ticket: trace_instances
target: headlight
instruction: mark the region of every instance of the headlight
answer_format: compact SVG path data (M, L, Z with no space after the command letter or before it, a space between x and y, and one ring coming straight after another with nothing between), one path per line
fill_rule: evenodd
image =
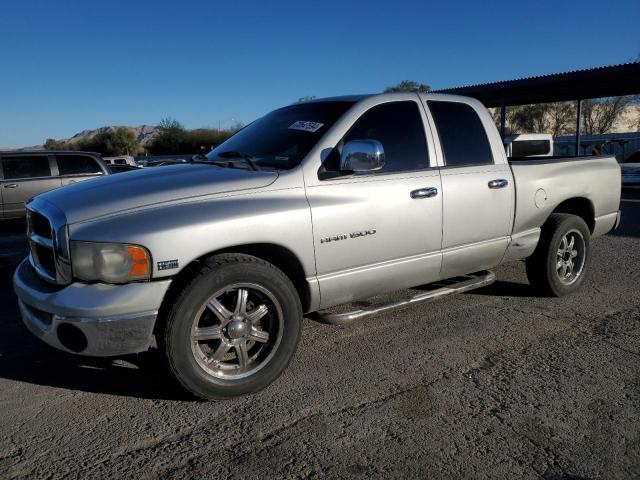
M150 256L148 251L143 247L135 245L108 243L99 243L76 241L71 241L71 261L74 278L86 281L100 281L108 283L124 283L135 280L145 280L150 278Z

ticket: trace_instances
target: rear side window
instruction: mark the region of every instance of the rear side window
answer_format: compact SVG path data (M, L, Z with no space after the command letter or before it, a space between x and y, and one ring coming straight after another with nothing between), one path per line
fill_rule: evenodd
M18 156L14 157L3 157L2 162L4 178L8 180L15 179L31 178L46 177L51 176L51 172L48 157L46 156Z
M551 147L549 140L525 140L521 141L514 141L512 144L512 157L522 157L538 155L549 155Z
M60 175L98 174L103 172L102 171L96 161L91 157L83 155L56 155L56 158Z
M428 166L428 154L422 119L417 104L411 101L385 103L372 108L362 115L343 139L344 143L353 140L377 140L382 144L385 154L385 167L378 172L396 172L423 169Z
M428 101L428 105L434 119L442 147L446 166L468 166L489 164L493 163L492 153L485 130L478 115L472 107L464 103L437 101Z

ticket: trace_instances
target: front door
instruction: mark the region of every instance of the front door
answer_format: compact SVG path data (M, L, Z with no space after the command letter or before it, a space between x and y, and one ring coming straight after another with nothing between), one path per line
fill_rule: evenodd
M350 140L378 140L385 150L386 164L382 170L365 174L338 175L324 180L309 182L306 189L312 215L317 272L320 289L322 308L374 295L386 291L427 283L438 279L441 263L440 251L442 202L440 176L437 168L429 168L429 158L423 123L424 112L416 101L399 101L376 105L364 112L339 143L336 150Z

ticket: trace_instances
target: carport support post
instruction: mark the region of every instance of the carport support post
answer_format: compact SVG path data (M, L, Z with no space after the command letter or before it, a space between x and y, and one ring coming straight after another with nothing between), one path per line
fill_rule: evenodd
M504 95L502 97L500 115L500 132L501 138L504 142L505 134L506 111L504 96Z
M580 149L580 138L581 116L581 100L578 98L576 106L576 125L575 148L575 157L580 155L579 147Z

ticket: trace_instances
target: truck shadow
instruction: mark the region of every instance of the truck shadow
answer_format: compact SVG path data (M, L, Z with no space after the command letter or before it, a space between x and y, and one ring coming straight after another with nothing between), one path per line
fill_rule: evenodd
M496 280L495 282L490 285L468 292L470 294L494 296L515 297L527 297L534 298L543 296L534 289L531 285L507 281Z
M159 400L188 400L192 399L178 387L166 372L160 353L155 348L144 353L111 358L84 357L61 352L50 347L33 336L21 322L16 298L11 285L11 277L15 267L0 267L0 348L0 378L37 385L47 386L71 390Z
M109 358L86 357L69 354L53 349L33 336L21 322L16 299L11 287L11 275L14 268L0 268L0 301L4 308L0 314L0 378L36 385L46 386L70 390L156 400L172 400L181 401L193 399L175 384L174 380L166 373L166 367L159 351L154 348L145 353ZM497 281L492 285L470 292L474 294L522 297L536 296L535 290L528 285L502 281Z
M0 378L70 390L156 400L194 400L185 393L164 373L162 361L158 352L153 350L141 354L116 358L100 358L76 356L57 351L45 345L35 345L29 341L24 341L24 353L17 355L2 355L0 362Z

